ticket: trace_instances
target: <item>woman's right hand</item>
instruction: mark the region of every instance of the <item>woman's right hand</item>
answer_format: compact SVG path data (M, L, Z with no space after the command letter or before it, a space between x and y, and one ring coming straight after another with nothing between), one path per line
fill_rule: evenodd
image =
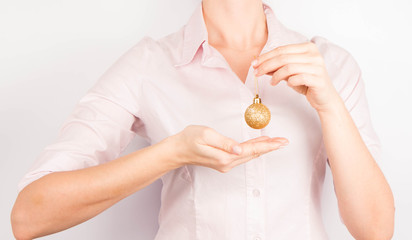
M200 125L189 125L180 132L173 136L175 140L175 148L178 164L180 166L190 164L205 166L216 170L223 173L227 172L236 166L259 156L263 154L277 149L288 144L288 140L280 137L271 138L267 136L262 136L240 143L228 137L222 135L212 128Z

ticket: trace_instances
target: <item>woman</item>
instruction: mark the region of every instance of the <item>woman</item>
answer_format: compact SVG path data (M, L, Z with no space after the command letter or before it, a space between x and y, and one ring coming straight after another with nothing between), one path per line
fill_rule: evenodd
M143 188L159 178L163 181L162 198L157 239L327 239L320 213L320 196L326 163L330 165L341 218L355 239L389 239L393 236L394 202L390 187L375 161L380 158L379 143L370 121L360 70L355 60L347 51L319 36L309 39L285 27L278 21L269 5L259 0L203 0L199 5L185 26L176 32L157 40L146 36L117 61L99 80L80 101L61 129L57 140L43 151L36 163L19 184L20 191L12 212L12 225L16 239L30 239L67 229L93 217L122 199ZM243 119L244 110L252 103L255 90L254 76L258 77L261 100L272 112L271 123L261 130L250 128ZM117 157L136 134L145 137L152 145L122 157Z

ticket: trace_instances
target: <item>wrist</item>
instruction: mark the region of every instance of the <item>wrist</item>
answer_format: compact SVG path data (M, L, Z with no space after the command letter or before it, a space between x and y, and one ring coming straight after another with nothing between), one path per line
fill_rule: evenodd
M328 104L321 108L317 109L318 116L319 116L321 120L326 119L332 118L337 119L342 117L347 111L345 104L341 98L340 97L330 101Z
M167 169L168 170L172 170L180 167L184 165L185 164L181 161L181 157L178 155L180 147L179 142L177 139L177 135L172 135L167 137L162 140L157 144L156 143L157 150L156 150L159 154L159 160L163 166L164 165Z
M335 113L333 112L339 111L343 108L346 108L342 99L338 93L336 91L333 95L332 93L330 97L329 95L327 102L323 104L318 106L315 108L319 115L320 114L326 114Z

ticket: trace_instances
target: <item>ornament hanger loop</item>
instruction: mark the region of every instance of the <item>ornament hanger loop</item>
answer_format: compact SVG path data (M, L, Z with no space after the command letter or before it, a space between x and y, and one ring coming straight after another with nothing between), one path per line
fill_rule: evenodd
M254 75L255 85L255 96L253 100L253 103L246 109L244 117L247 124L252 128L257 129L261 129L265 127L269 122L271 117L270 111L261 101L258 90L258 79L256 75Z

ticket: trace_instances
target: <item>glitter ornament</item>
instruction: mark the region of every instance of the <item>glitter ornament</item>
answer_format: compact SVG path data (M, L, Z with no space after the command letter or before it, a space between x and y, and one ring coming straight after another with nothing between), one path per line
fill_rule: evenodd
M258 83L256 75L255 77L256 89L256 93L252 103L246 110L244 115L246 123L252 128L257 129L261 129L267 126L270 121L271 117L270 111L269 110L265 105L261 103L261 100L258 93Z
M261 129L268 125L269 121L270 123L271 115L269 109L263 104L262 104L258 94L257 93L253 100L253 104L252 104L246 109L245 114L245 119L247 124L252 128L257 129Z

